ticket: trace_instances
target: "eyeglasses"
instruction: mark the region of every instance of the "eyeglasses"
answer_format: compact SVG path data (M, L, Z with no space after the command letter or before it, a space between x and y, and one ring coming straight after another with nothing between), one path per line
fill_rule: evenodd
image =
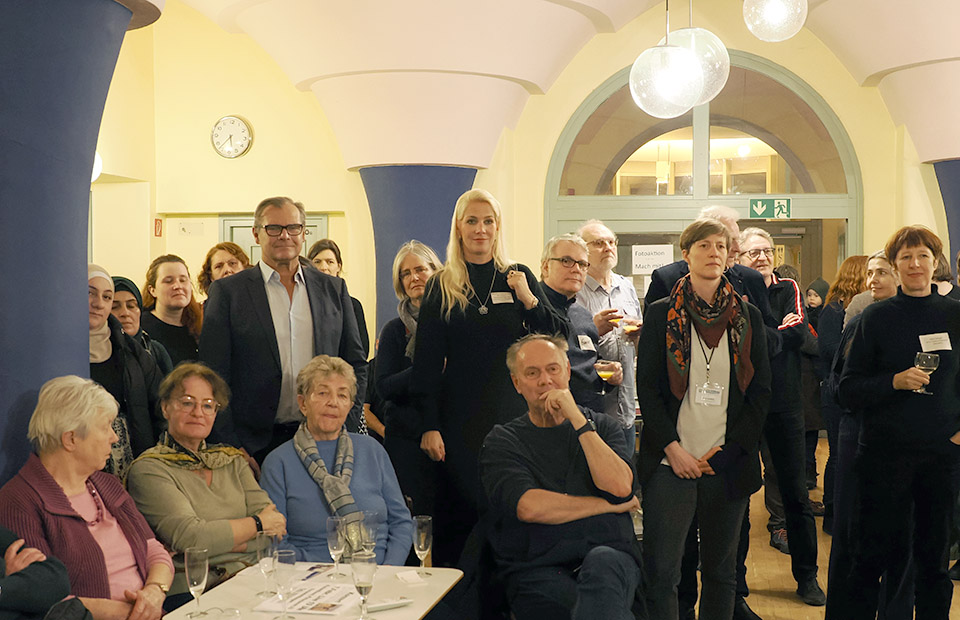
M284 226L284 225L271 224L269 225L262 225L261 228L266 231L267 235L271 237L279 237L285 229L291 238L292 237L300 235L304 229L304 224L292 224Z
M206 416L213 416L220 410L220 404L216 401L212 399L206 399L199 401L191 396L184 396L174 401L182 412L187 413L193 413L199 403L201 413Z
M581 270L585 271L590 267L590 263L586 261L575 260L568 256L556 258L551 258L548 260L560 262L562 266L569 269L575 266L579 267Z
M740 253L746 255L752 260L756 260L761 254L765 255L767 259L772 259L774 255L774 249L770 248L758 248L742 252Z
M586 243L590 246L597 248L602 248L607 246L612 247L616 247L618 243L618 238L597 238Z

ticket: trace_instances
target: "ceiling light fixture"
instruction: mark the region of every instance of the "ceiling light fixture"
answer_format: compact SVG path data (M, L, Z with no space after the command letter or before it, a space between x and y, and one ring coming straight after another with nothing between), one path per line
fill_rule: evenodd
M694 105L699 105L709 102L723 89L729 76L730 62L728 51L721 40L714 34L706 29L693 27L692 22L693 0L689 2L689 26L670 33L673 44L690 50L699 61L703 75L703 90L699 99ZM660 46L666 43L666 37L659 42Z
M669 0L666 1L666 34L663 44L649 48L640 54L631 68L629 79L630 90L634 100L643 111L652 116L659 118L674 118L687 112L700 100L704 87L704 77L700 62L692 51L684 47L669 44Z
M752 34L763 41L772 42L779 42L787 40L797 34L804 25L808 11L808 0L744 0L743 9L743 15L745 23Z

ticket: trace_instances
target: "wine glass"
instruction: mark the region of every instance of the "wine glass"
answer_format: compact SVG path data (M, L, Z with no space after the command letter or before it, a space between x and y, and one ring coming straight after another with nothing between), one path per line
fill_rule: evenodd
M274 577L278 594L280 598L282 607L282 612L280 616L273 619L275 620L296 620L293 615L288 615L287 610L288 601L292 592L295 583L296 571L296 555L294 550L279 549L275 552L276 560L276 567L274 573Z
M363 549L368 552L375 553L376 544L380 521L380 513L376 511L363 511L362 532L361 530Z
M938 367L939 363L939 355L934 353L918 352L915 357L915 367L928 375L932 374ZM923 385L921 388L913 390L915 393L924 394L932 394L932 392L927 391Z
M607 383L616 372L616 362L605 360L598 360L594 365L596 371L598 375L603 381L601 394L605 396Z
M266 582L266 589L256 595L261 598L269 598L277 593L269 589L273 579L273 575L276 567L275 544L273 535L266 532L257 532L255 540L258 566Z
M344 520L340 517L329 517L326 522L328 550L335 563L334 571L328 578L336 579L347 575L339 570L339 561L344 552L346 541Z
M209 556L207 548L192 547L185 549L184 556L184 563L186 580L190 592L197 602L197 611L188 614L188 618L195 618L207 615L207 613L200 608L200 596L206 587L209 565Z
M422 577L428 577L432 574L425 570L425 559L432 547L432 516L419 515L414 517L415 523L415 528L414 549L417 556L420 561L420 567L417 573Z
M367 609L367 598L372 590L374 576L377 569L376 558L375 554L364 550L354 553L351 557L350 562L353 575L353 579L355 587L361 598L359 620L366 620L370 618Z

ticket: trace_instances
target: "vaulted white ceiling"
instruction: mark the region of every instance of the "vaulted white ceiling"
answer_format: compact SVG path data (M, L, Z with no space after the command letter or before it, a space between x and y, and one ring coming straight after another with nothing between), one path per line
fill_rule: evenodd
M248 33L276 61L298 88L314 91L335 130L348 167L416 162L487 167L503 128L514 126L529 97L545 92L584 45L599 33L614 32L661 2L652 0L349 0L183 0L228 31ZM895 122L906 125L924 161L960 158L960 121L955 110L960 97L960 39L955 32L960 19L960 3L955 0L925 0L914 4L897 0L812 0L806 27L830 47L861 85L879 87ZM456 136L456 140L423 140L435 135Z

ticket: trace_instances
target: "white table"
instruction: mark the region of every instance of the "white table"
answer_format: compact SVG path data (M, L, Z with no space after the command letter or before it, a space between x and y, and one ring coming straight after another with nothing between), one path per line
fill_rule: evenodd
M400 581L395 575L400 571L417 570L413 567L379 566L375 577L373 590L368 600L370 604L403 596L414 600L411 604L392 609L374 612L376 618L386 620L406 620L423 618L427 613L464 575L460 570L447 568L432 568L425 569L432 575L424 578L425 584L408 585ZM212 608L239 608L243 620L269 620L279 613L252 611L262 600L257 593L267 589L267 583L257 567L253 566L242 571L231 579L203 594L200 600L200 607L205 610ZM322 620L326 617L341 618L358 618L360 606L354 606L338 617L312 614L295 614L298 619ZM191 600L186 604L165 616L165 620L185 620L188 614L196 610L196 602ZM329 582L353 586L349 564L341 564L340 568L347 576ZM298 562L297 568L305 569L316 564L312 562ZM217 620L217 616L213 615L210 620ZM269 589L274 589L272 583Z

